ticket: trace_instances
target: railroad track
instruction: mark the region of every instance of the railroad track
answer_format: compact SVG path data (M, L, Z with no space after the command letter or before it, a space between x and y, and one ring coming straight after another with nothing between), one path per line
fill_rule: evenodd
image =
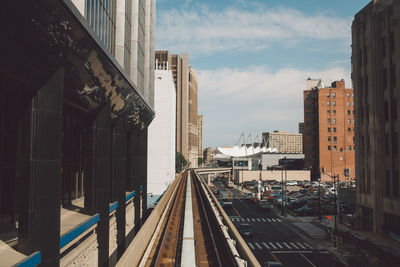
M202 182L193 171L188 170L183 174L175 192L171 198L172 201L167 213L168 215L163 223L163 229L157 238L159 241L153 250L153 254L149 259L145 266L236 266L235 262L216 219L206 195Z

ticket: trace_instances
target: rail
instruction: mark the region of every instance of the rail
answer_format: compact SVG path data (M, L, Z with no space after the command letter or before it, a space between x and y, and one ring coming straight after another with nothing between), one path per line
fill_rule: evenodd
M21 261L12 266L15 267L33 267L39 265L41 262L41 252L39 251L31 254Z

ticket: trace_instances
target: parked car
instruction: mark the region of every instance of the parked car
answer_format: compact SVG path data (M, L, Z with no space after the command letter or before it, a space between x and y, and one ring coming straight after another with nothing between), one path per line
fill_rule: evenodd
M242 223L241 225L240 223L239 230L238 228L240 234L244 237L252 237L254 236L254 232L250 225L251 224L246 223Z
M296 213L300 216L307 216L312 215L314 214L314 210L309 206L307 205L305 205L301 207L296 210Z
M286 182L286 185L289 186L297 186L297 181L290 181Z

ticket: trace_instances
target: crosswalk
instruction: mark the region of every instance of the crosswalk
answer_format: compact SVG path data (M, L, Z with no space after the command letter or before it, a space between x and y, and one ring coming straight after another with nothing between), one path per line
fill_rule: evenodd
M282 222L282 220L278 218L230 218L232 222L239 222L248 223L252 222L257 223L255 222L263 223L273 222L272 223Z
M293 224L307 233L314 238L318 238L323 239L327 237L327 233L324 230L317 226L309 222L294 222Z
M285 241L281 241L277 242L276 241L272 242L262 241L256 241L254 242L247 242L247 245L253 250L267 249L268 250L301 250L299 251L314 249L311 245L306 242Z

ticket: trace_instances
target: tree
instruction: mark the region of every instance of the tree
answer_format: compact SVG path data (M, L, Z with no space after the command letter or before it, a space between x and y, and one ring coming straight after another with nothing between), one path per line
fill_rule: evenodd
M177 174L178 173L180 173L187 164L187 162L183 155L181 153L177 152L176 153L176 162L175 166Z
M204 161L202 157L198 157L198 167L201 167L203 165Z

